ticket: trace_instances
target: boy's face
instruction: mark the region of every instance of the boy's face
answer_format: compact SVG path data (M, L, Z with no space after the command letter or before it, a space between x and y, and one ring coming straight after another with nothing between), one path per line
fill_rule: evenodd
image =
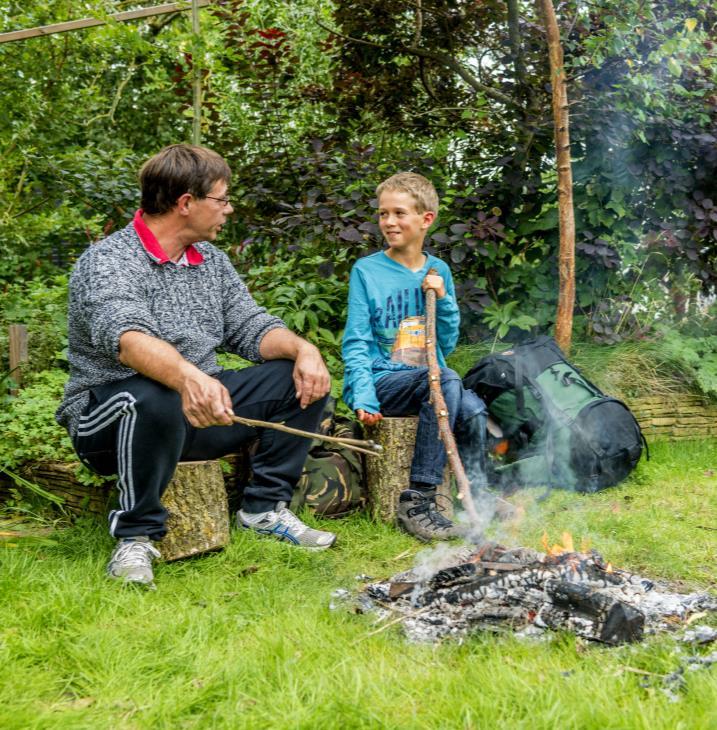
M416 203L413 197L408 193L397 191L384 191L381 195L379 201L379 226L390 249L398 251L413 248L421 249L425 235L435 218L435 213L430 211L419 213L416 208Z

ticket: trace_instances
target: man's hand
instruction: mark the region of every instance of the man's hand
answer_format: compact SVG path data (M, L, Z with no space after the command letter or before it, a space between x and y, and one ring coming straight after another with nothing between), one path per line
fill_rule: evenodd
M233 425L232 417L233 411L231 398L227 389L220 381L198 370L184 380L179 389L182 401L183 412L190 424L196 428L203 428L220 425Z
M296 389L296 395L302 409L328 394L330 387L330 375L318 349L309 343L302 340L302 344L298 351L293 372L293 377Z
M445 286L443 278L439 275L427 274L422 283L422 289L424 293L431 289L436 291L436 297L441 300L446 294Z
M380 413L373 413L367 412L362 409L357 409L356 414L359 421L365 425L372 426L376 424L383 419L383 415L379 412Z

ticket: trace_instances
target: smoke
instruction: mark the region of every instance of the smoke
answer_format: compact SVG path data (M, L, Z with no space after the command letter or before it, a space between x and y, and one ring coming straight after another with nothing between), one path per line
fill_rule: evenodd
M442 542L432 547L421 550L416 555L413 569L411 571L412 578L417 581L426 581L438 571L465 561L471 556L472 548L465 545L458 545Z

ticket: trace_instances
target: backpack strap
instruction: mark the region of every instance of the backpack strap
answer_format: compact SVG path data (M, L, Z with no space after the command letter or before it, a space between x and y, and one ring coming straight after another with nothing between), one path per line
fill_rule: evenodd
M527 420L528 417L525 408L525 402L523 390L524 383L523 364L521 355L516 351L515 356L514 372L515 376L516 409L518 414L522 419Z

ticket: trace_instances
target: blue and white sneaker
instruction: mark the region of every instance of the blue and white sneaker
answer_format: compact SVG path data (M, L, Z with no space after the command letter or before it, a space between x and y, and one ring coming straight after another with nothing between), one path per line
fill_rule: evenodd
M275 510L259 513L247 513L240 509L237 513L237 523L239 527L249 529L262 534L273 536L283 541L309 549L320 550L327 549L334 545L337 537L334 533L314 529L305 524L287 508L287 502L278 502Z

